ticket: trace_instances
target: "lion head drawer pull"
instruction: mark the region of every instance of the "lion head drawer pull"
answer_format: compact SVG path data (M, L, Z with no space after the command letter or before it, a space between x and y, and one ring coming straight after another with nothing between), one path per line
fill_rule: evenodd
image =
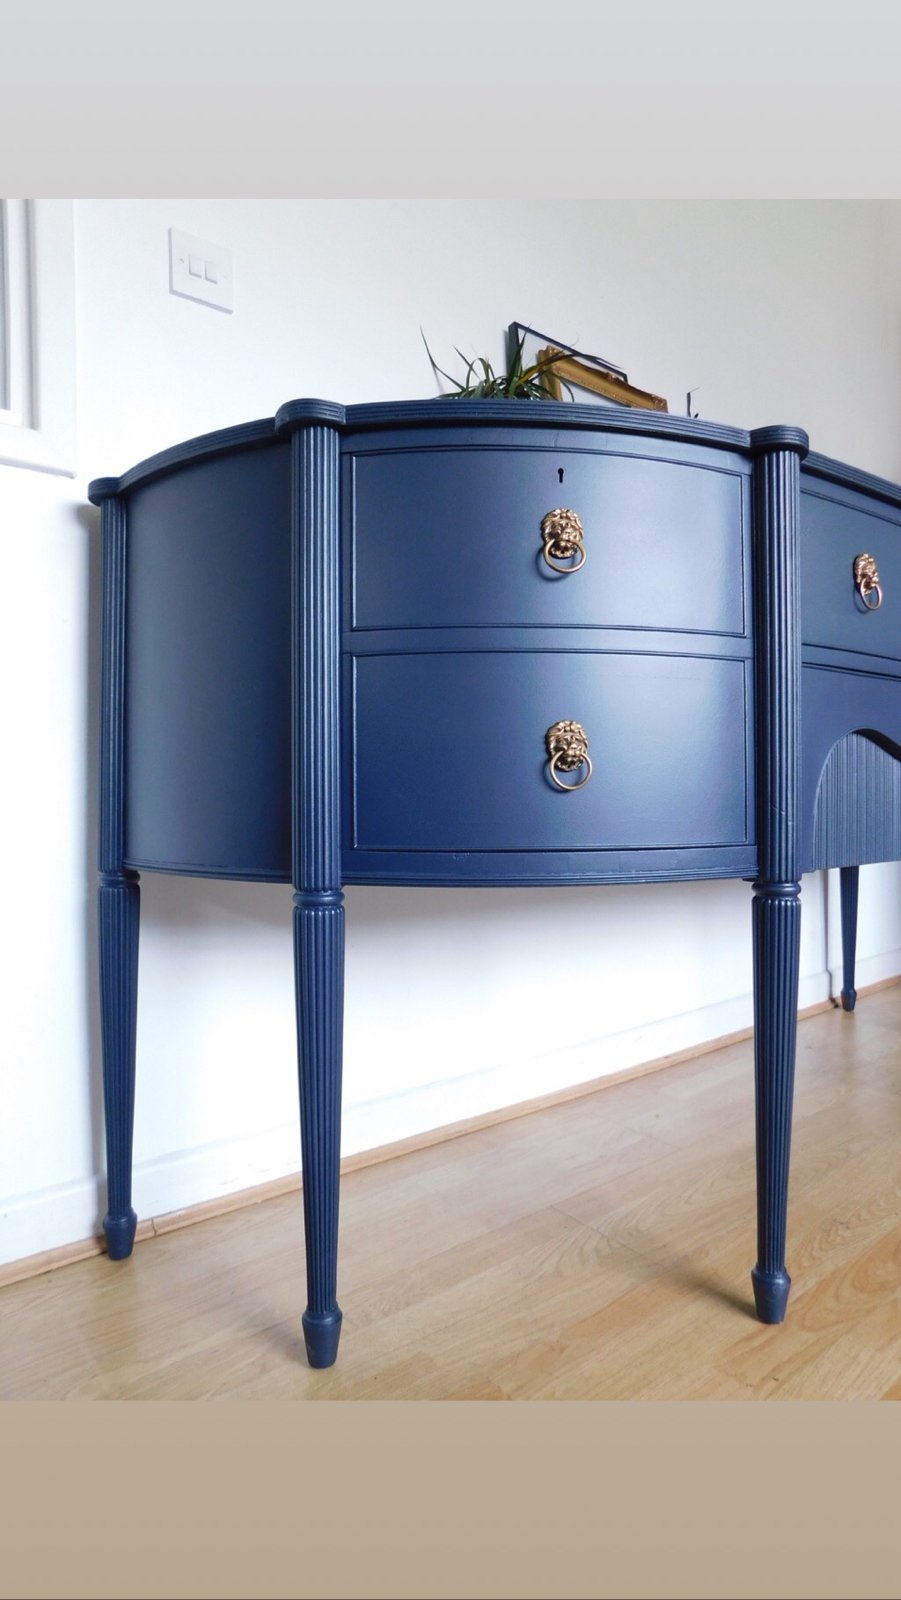
M866 608L873 611L880 608L883 598L879 574L874 557L867 553L861 553L854 560L854 581L863 603Z
M584 565L586 557L583 526L577 514L569 508L557 508L545 514L541 526L544 559L553 570L565 574L575 573Z
M555 785L564 792L572 792L586 785L592 774L592 765L588 752L588 743L585 729L575 721L565 720L557 723L547 730L545 740L549 763L550 776ZM584 776L572 783L560 781L559 772L575 772L584 765L586 769Z

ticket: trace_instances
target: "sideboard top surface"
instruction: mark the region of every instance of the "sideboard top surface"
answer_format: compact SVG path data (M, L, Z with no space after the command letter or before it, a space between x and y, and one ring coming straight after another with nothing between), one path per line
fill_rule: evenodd
M803 454L803 471L808 475L869 494L901 508L901 485L819 453L807 451L807 437L803 430L788 426L749 431L735 427L666 413L644 412L635 408L547 401L439 399L367 403L347 406L320 399L298 399L287 402L273 415L194 437L144 459L118 477L97 478L89 484L88 497L95 505L186 464L239 449L251 449L275 443L298 427L317 422L333 426L344 433L400 427L515 424L519 427L561 428L575 431L588 429L752 452L756 433L768 435L773 444L780 433Z
M548 401L496 400L463 400L440 397L436 399L343 405L319 399L300 399L287 402L270 418L258 419L189 439L139 462L117 478L98 478L89 483L88 498L95 504L193 462L238 450L265 447L288 437L298 428L314 424L330 425L346 435L383 429L515 425L517 429L538 428L578 432L586 430L754 453L756 440L769 446L783 444L806 456L809 441L803 429L783 425L753 432L709 421L627 407ZM901 489L874 478L871 483L893 491L901 505ZM864 476L848 468L858 486ZM840 469L840 464L817 458L823 464Z

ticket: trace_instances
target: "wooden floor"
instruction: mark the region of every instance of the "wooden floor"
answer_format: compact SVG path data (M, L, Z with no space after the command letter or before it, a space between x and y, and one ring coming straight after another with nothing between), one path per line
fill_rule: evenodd
M338 1365L316 1374L305 1366L299 1320L304 1299L300 1197L281 1197L142 1242L127 1263L94 1258L0 1290L0 1398L173 1399L901 1398L899 1287L901 1280L901 987L863 997L854 1016L831 1010L800 1024L788 1253L794 1283L786 1325L767 1329L753 1319L749 1275L755 1252L752 1057L747 1043L346 1176L343 1182L340 1293L345 1319Z

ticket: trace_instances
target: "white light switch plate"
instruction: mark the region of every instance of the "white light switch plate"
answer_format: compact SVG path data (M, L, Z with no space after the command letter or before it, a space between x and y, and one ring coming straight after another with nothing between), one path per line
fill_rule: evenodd
M232 259L231 251L170 227L169 232L170 292L230 312L234 310Z

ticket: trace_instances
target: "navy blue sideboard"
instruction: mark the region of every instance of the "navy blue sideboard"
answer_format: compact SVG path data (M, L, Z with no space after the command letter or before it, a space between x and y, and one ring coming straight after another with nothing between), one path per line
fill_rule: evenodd
M789 1287L785 1251L802 871L841 867L846 1008L853 1008L858 865L901 857L901 488L813 454L800 428L739 429L629 409L548 402L446 400L353 406L298 399L268 418L188 441L88 490L103 512L103 640L100 889L101 992L109 1195L105 1229L110 1257L129 1255L137 1222L131 1198L140 873L148 871L292 883L308 1304L303 1320L309 1362L328 1367L336 1358L342 1316L336 1300L345 884L573 885L740 877L753 884L758 1247L752 1279L758 1315L769 1323L784 1319Z

